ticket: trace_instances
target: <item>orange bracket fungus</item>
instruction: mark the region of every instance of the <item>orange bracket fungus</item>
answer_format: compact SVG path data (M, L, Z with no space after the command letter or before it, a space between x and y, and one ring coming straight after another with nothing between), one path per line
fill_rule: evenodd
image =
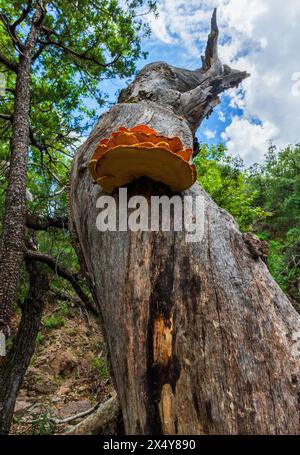
M114 189L127 184L137 178L145 176L168 185L172 191L179 192L183 191L191 187L196 180L196 170L194 165L189 163L193 153L192 149L184 149L183 145L179 137L169 138L158 134L157 132L145 125L139 125L129 129L121 126L118 131L111 134L109 138L101 140L96 149L89 164L89 169L93 178L101 187L106 193L112 193Z

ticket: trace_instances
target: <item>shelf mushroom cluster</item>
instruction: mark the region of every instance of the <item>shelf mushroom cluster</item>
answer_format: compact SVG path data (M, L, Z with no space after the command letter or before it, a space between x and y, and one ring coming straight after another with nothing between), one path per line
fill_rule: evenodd
M137 178L145 176L157 181L162 182L170 187L172 191L179 192L186 190L193 185L196 180L196 170L194 165L189 163L193 153L192 149L184 149L183 145L179 137L173 137L171 138L159 135L157 132L145 125L139 125L129 129L121 126L118 131L112 133L109 138L101 140L92 156L89 166L90 172L93 178L101 187L106 193L112 193L114 189L127 184Z

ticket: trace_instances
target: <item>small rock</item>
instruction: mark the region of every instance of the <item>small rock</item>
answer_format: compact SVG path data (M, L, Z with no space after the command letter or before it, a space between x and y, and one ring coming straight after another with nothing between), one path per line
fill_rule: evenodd
M69 417L85 411L91 408L92 407L91 402L87 399L83 400L81 400L67 403L61 407L59 411L59 415L63 418Z
M44 394L49 394L54 392L56 388L55 382L51 381L51 377L47 373L43 373L35 367L30 367L27 371L24 381L24 386L26 387L28 395L33 396L32 392L36 392Z
M23 414L24 411L29 408L32 404L32 403L27 401L17 400L15 406L14 411L15 415L18 415Z
M59 375L63 374L65 375L72 372L77 365L78 362L76 357L74 355L70 350L65 351L67 352L62 352L58 355L56 357L53 361L51 365L53 371L55 375Z
M71 385L67 383L66 383L62 385L58 390L56 394L61 397L67 395L71 393Z

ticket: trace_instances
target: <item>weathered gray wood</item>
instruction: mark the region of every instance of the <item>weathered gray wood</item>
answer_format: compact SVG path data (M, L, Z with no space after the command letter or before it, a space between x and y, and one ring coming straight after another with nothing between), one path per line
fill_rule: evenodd
M122 102L140 92L134 86L152 87L148 92L140 95L143 99L118 104L102 117L88 139L79 149L74 161L71 179L71 208L74 232L77 238L79 255L86 270L101 311L126 432L132 434L277 434L300 433L299 414L299 355L295 341L300 328L300 318L286 297L271 277L266 265L260 258L254 257L244 241L233 218L218 207L197 183L181 196L190 195L194 200L199 196L204 197L204 236L199 243L186 243L186 232L100 232L96 229L97 199L102 193L100 188L92 183L87 165L98 141L122 125L129 127L139 124L145 124L168 136L179 136L187 148L192 146L192 129L217 99L209 97L198 105L194 120L188 115L182 117L165 89L161 99L158 94L161 86L177 83L168 72L168 64L153 64L152 68L146 67L128 91L121 94ZM128 186L128 195L143 195L149 200L152 195L172 195L166 186L141 178ZM212 71L214 80L220 66L216 60L215 45L210 37L200 77ZM190 84L188 90L199 90L194 86L196 71L189 82L189 72L180 70L180 86ZM222 66L223 74L218 76L220 90L228 87L229 70ZM145 95L155 91L155 101L149 101ZM181 100L195 95L182 91ZM214 18L211 31L216 33Z
M175 67L164 62L156 62L145 66L130 85L120 93L119 102L137 102L143 100L150 100L170 109L176 114L184 117L189 125L193 133L197 130L203 119L209 115L213 109L220 101L218 95L228 89L238 86L241 81L250 75L245 72L232 69L227 65L223 65L218 57L217 44L219 33L216 18L216 9L212 15L211 28L211 32L208 38L205 54L202 58L202 68L193 71Z
M71 435L99 435L118 434L117 432L121 430L122 432L122 422L120 406L117 395L115 393L111 398L102 404L90 415L82 421L72 428L64 434Z

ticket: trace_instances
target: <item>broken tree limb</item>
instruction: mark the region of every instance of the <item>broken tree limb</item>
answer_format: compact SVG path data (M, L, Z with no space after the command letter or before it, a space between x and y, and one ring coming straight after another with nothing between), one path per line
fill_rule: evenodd
M115 393L111 398L104 403L98 406L94 412L81 422L71 429L64 434L71 435L96 435L115 434L119 434L122 430L122 423L121 410L118 398Z
M66 279L72 286L74 290L82 302L85 307L89 310L97 317L100 314L92 301L85 292L78 281L77 277L65 268L58 264L58 260L55 258L45 253L41 253L37 251L26 249L25 252L25 257L29 258L30 260L40 262L45 264L55 273L62 278Z
M37 215L29 213L27 213L26 220L26 227L27 227L34 230L48 230L49 228L68 229L68 218L66 217L41 217Z
M89 415L93 413L99 406L99 404L96 405L89 409L68 417L64 419L60 419L51 417L49 420L57 425L62 424L68 423L78 419Z
M217 11L215 8L211 20L211 31L209 35L206 48L205 55L201 57L202 61L202 66L204 71L207 71L212 68L212 67L215 62L219 62L218 55L218 41L219 31L217 23Z

